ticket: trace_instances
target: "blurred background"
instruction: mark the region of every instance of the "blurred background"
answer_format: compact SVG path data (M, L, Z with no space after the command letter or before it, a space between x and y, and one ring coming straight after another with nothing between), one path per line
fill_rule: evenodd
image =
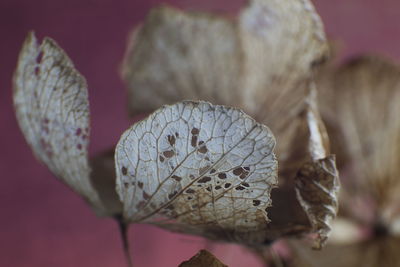
M108 148L115 144L124 130L134 122L135 118L129 118L126 114L125 89L118 75L118 69L122 59L128 32L145 17L150 8L162 3L167 3L190 9L197 9L234 14L245 1L241 0L165 0L135 0L71 0L67 1L49 0L0 0L0 175L0 266L30 267L49 266L67 267L71 266L126 266L117 227L113 220L97 218L88 206L74 193L52 176L46 167L35 160L18 127L12 105L12 75L16 65L18 53L28 31L34 30L40 39L47 35L56 40L72 59L76 67L88 80L92 120L91 143L90 150L92 154ZM328 36L341 42L342 48L341 58L345 59L354 55L369 52L379 53L400 61L400 2L396 0L313 0L315 5L325 25ZM248 266L260 266L250 252L233 245L212 245L199 238L177 235L144 225L135 225L130 229L129 238L132 244L132 254L135 266L175 266L194 255L199 249L206 246L230 267Z

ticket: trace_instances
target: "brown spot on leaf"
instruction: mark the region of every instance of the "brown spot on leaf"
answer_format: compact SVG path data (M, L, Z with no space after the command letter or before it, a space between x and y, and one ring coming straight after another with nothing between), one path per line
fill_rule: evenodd
M245 169L243 170L250 171L250 167L247 166L242 168Z
M129 187L129 183L125 182L124 185L125 189L127 189Z
M172 150L168 150L170 151L164 151L163 153L164 157L169 158L173 157L175 154L176 153Z
M127 169L124 165L121 169L121 171L123 175L127 175Z
M227 183L223 186L226 188L229 188L231 185L231 183Z
M251 186L247 183L245 182L241 184L246 187L250 187Z
M143 192L143 197L146 201L147 200L150 198L150 194L149 196L144 190Z
M216 190L218 190L222 188L222 187L218 185L218 186L215 187Z
M207 145L203 145L197 150L201 153L204 154L208 152L208 150L206 146Z
M240 176L243 172L244 171L242 167L239 167L233 170L233 174L237 176Z
M205 183L211 181L211 177L206 176L202 178L197 181L199 183Z
M182 178L176 175L172 175L171 178L179 182L180 180L181 182Z
M216 172L215 168L214 170L213 168L210 172L210 174L212 174Z
M218 176L218 178L222 179L226 179L227 177L225 173L219 173Z
M245 189L245 188L241 186L237 186L235 189L240 191Z
M170 145L173 146L175 145L175 136L171 135L168 135L167 138Z
M192 135L198 135L199 133L199 129L195 128L194 127L191 131Z
M259 206L261 202L259 201L261 200L253 200L253 206Z
M195 193L195 190L194 190L190 188L186 190L186 193L191 194Z
M138 182L138 187L141 189L143 189L143 182L138 181L140 182Z
M171 193L168 195L168 198L171 199L178 193L175 191Z
M159 158L160 161L163 162L164 162L164 157L160 155Z
M209 186L205 189L210 192L211 192L212 187L210 186Z
M191 139L191 145L192 147L196 147L197 142L197 138L199 138L195 135L193 135Z

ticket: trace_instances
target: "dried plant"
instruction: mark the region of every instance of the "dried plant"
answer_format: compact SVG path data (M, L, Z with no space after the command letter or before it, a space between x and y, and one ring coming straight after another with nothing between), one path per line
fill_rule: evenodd
M400 138L400 123L398 119L400 112L400 68L397 64L377 56L361 56L338 68L328 65L319 82L321 90L320 98L323 117L327 124L342 175L342 182L340 223L335 224L333 238L329 245L320 254L302 250L301 245L295 244L298 254L298 266L321 266L336 267L365 266L397 266L400 259L397 250L400 244L399 238L400 206L399 194L400 190L399 170L400 150L398 146Z
M235 242L259 250L280 238L313 234L315 248L322 248L329 234L331 222L336 215L339 184L334 157L330 154L328 138L316 106L316 93L312 79L314 70L326 56L327 48L321 21L308 0L252 0L235 21L207 14L187 13L166 7L158 8L151 12L144 24L134 31L123 66L123 76L129 87L129 101L132 112L157 110L144 120L135 124L123 134L115 150L115 174L113 170L114 149L89 161L87 150L89 134L89 114L86 82L63 51L48 37L39 45L33 34L29 35L22 49L14 79L14 101L20 126L35 155L57 176L88 201L98 215L116 217L125 236L127 223L151 223L173 231L204 236L213 240Z

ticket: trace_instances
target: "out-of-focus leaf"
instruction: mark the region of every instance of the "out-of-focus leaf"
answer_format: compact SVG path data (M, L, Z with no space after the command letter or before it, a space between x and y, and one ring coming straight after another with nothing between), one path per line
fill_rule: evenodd
M183 99L207 100L213 103L240 107L260 122L269 123L274 131L284 126L304 105L303 101L308 93L308 81L311 76L312 65L322 60L328 52L322 24L311 3L307 0L253 0L241 12L236 21L232 21L227 18L197 13L187 13L167 7L158 8L152 11L144 23L133 35L128 45L123 67L122 75L128 86L130 96L129 100L130 110L136 112L153 110L166 103L171 104ZM284 118L276 120L277 116L282 117L284 113Z
M344 191L343 205L347 212L359 220L369 223L376 223L370 220L382 220L389 226L393 220L400 216L399 202L400 181L398 177L400 172L400 121L397 116L400 112L400 67L382 58L370 56L365 56L356 59L341 67L330 75L329 80L321 93L321 105L323 117L329 128L336 128L336 131L329 132L333 145L334 152L339 157L340 169L345 172ZM361 212L358 203L360 199L368 205L372 212L367 219L365 211Z
M206 250L200 250L200 252L198 253L189 260L181 263L178 267L228 267L220 261L212 254Z
M259 124L240 110L223 106L215 106L205 102L182 102L174 105L162 107L145 120L134 125L122 135L116 149L117 190L124 205L124 216L127 221L139 223L152 223L171 230L208 237L211 239L237 242L251 246L257 246L266 240L268 219L266 209L271 204L270 192L277 182L277 163L273 151L275 140L269 129Z
M72 62L61 48L51 38L45 38L41 44L38 43L33 33L30 33L25 41L19 57L17 69L14 76L14 103L19 125L27 141L38 159L46 165L55 175L88 201L100 216L108 214L90 180L90 169L88 161L87 149L89 140L89 107L86 80L74 67Z
M378 239L364 241L359 243L340 245L328 244L322 251L314 251L309 249L300 243L295 243L296 252L289 266L298 267L318 267L322 266L333 267L352 267L356 266L371 267L382 267L380 266L394 267L398 266L400 259L400 254L398 253L400 246L400 239L395 237L383 237Z

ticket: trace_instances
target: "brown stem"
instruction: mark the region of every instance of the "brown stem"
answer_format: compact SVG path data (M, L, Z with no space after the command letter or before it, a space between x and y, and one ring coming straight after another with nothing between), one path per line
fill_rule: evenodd
M128 237L128 226L124 221L122 217L123 216L116 216L115 218L118 224L122 242L123 246L123 248L128 267L133 267L132 260L130 253L130 249Z

